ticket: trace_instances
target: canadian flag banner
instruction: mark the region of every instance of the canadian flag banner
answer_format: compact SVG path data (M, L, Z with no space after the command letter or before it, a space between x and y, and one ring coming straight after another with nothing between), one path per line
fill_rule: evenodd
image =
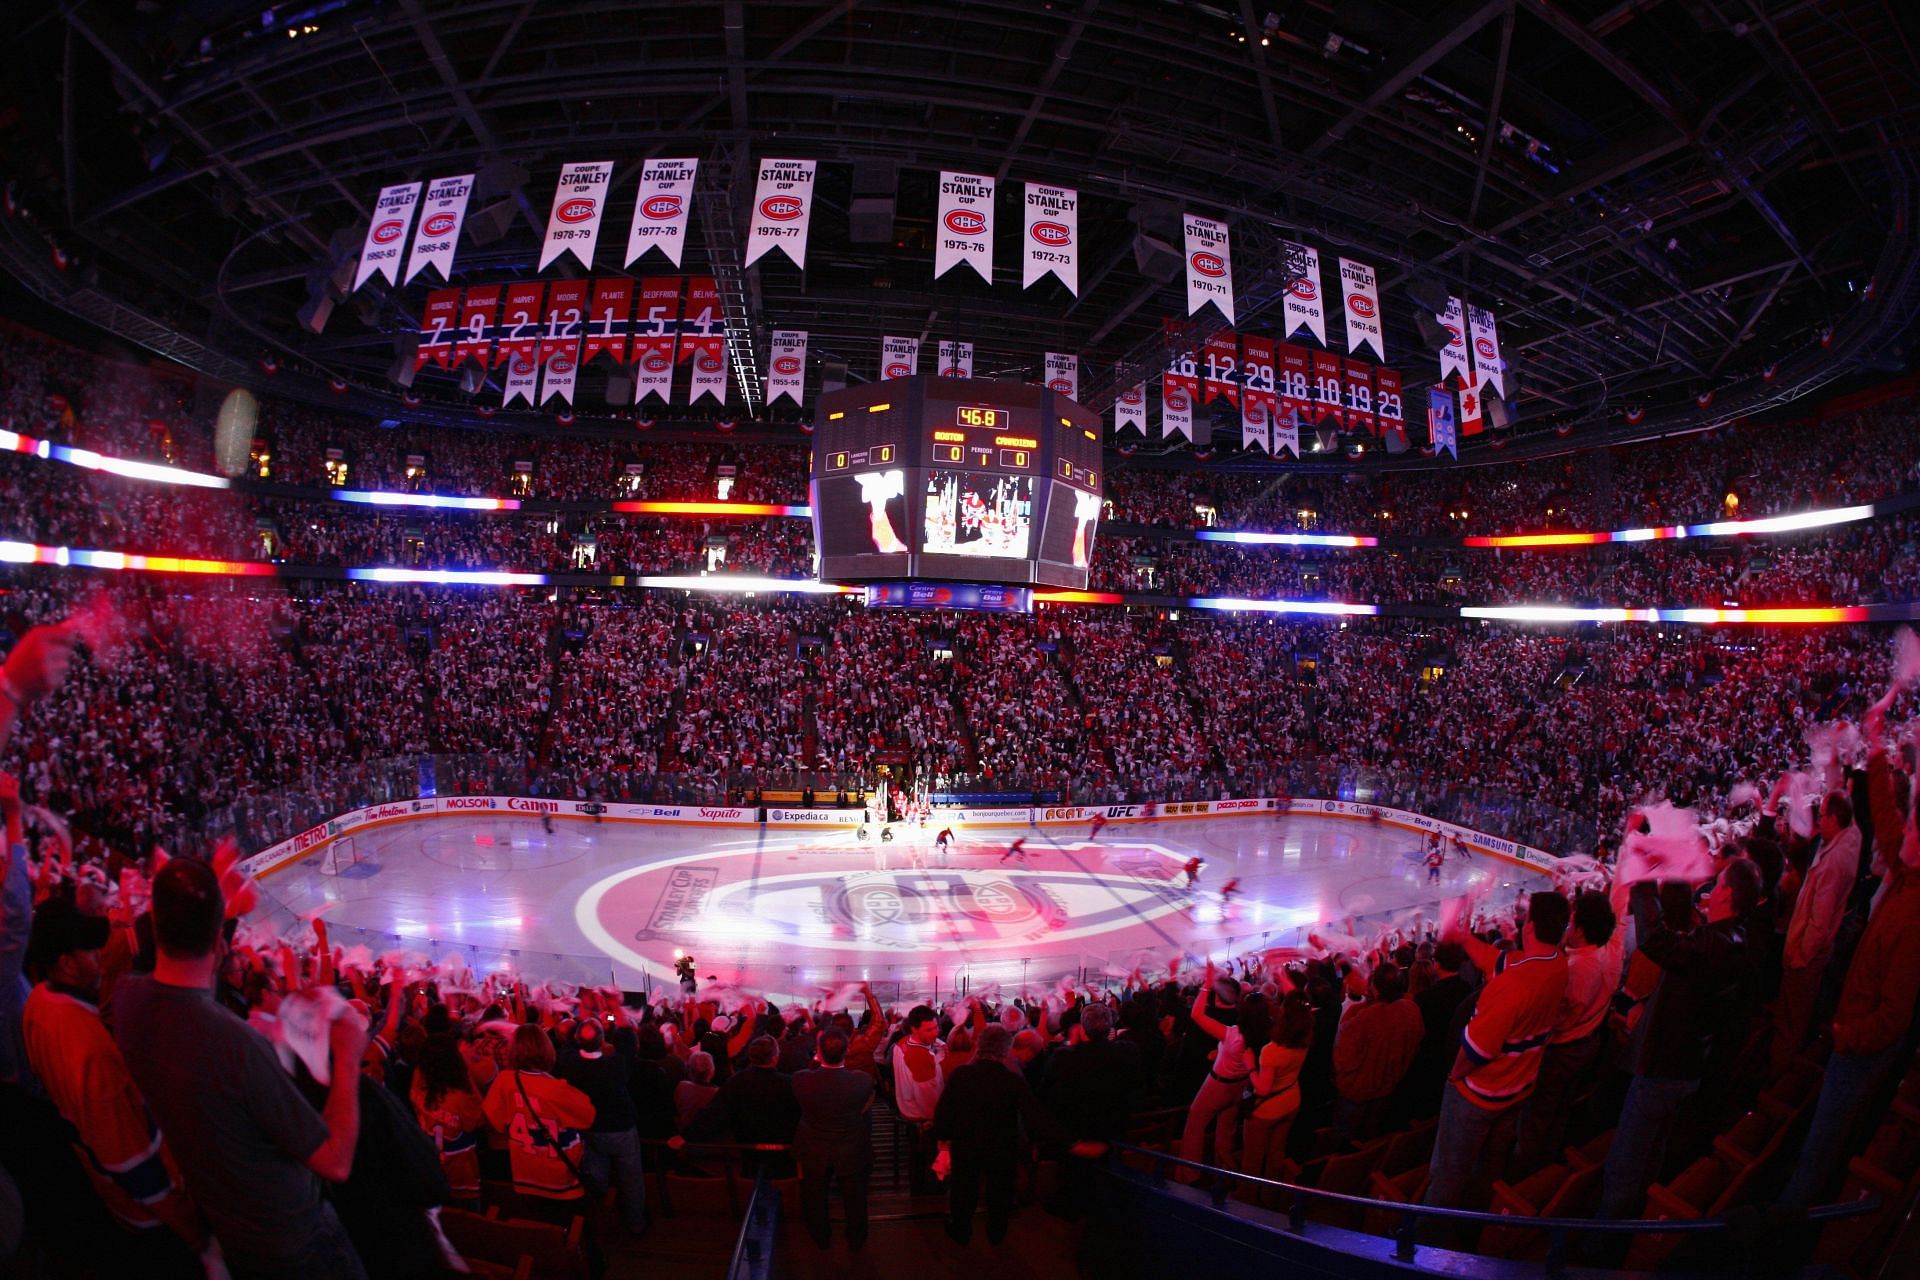
M670 401L675 363L683 281L680 277L641 279L632 327L631 353L635 371L636 405L649 393Z
M1472 379L1468 361L1466 338L1466 326L1460 298L1449 296L1446 312L1434 316L1450 335L1448 343L1439 351L1440 381L1445 382L1450 375L1457 374L1463 384L1470 384Z
M920 339L907 337L883 336L880 366L880 381L891 380L913 377L916 373Z
M550 285L545 309L546 327L539 344L538 361L543 365L565 353L577 364L582 318L586 309L589 283L586 279L555 281Z
M973 378L974 343L942 340L938 345L938 360L937 375L943 377Z
M617 365L627 360L629 327L635 281L624 278L594 280L592 302L588 319L582 363L590 363L600 354L609 354Z
M1469 386L1461 390L1459 399L1460 403L1459 425L1461 437L1471 437L1483 432L1482 402L1480 393L1476 388Z
M934 276L937 280L958 264L970 266L987 284L993 282L993 257L995 178L951 171L941 171L937 215Z
M1397 371L1383 366L1376 370L1375 406L1380 431L1390 452L1399 453L1408 446L1403 402L1401 378Z
M465 292L461 316L461 333L455 345L451 364L457 367L472 357L484 368L487 364L492 341L492 329L497 319L502 291L501 285L470 287Z
M1229 230L1224 222L1186 213L1183 218L1185 235L1187 302L1189 315L1197 313L1200 308L1211 301L1230 325L1236 321L1231 268Z
M1311 381L1311 353L1309 349L1295 344L1277 343L1276 348L1276 371L1279 382L1279 399L1278 420L1282 427L1297 426L1299 422L1310 420L1313 408L1313 397Z
M1231 330L1209 334L1203 345L1202 353L1204 376L1200 397L1202 405L1218 398L1223 398L1237 407L1240 402L1240 389L1242 378L1240 363L1239 336Z
M546 287L543 281L514 282L507 286L498 333L494 364L511 366L523 359L530 364L535 361L542 329L542 305Z
M1343 362L1345 377L1345 405L1347 426L1349 430L1377 433L1375 422L1373 379L1373 366L1361 361L1348 359Z
M1075 354L1046 352L1044 364L1046 386L1055 391L1077 401L1079 393L1079 357Z
M629 267L648 250L657 249L676 267L680 267L698 163L694 158L653 158L644 163L623 266Z
M572 349L561 351L544 363L539 402L542 406L557 396L569 405L573 404L579 364L578 355L578 338L570 343Z
M410 249L403 283L409 283L428 265L434 266L443 280L450 279L457 242L471 190L474 174L434 179L428 184Z
M572 252L581 266L590 269L603 215L614 161L571 163L563 166L557 185L537 269L543 270L564 253Z
M1162 438L1178 433L1190 442L1194 439L1193 426L1194 405L1199 393L1199 380L1194 358L1191 352L1181 352L1170 359L1162 376Z
M1458 460L1458 450L1455 429L1455 408L1453 394L1449 388L1443 384L1429 389L1429 428L1431 445L1436 452L1443 450Z
M1345 383L1340 356L1325 351L1312 351L1315 397L1311 420L1317 426L1330 420L1335 430L1345 429Z
M1304 326L1323 347L1326 343L1325 323L1318 251L1313 248L1288 242L1286 248L1289 260L1297 255L1304 260L1304 275L1290 284L1284 299L1284 316L1285 336L1291 338Z
M1243 445L1256 443L1271 455L1273 450L1272 431L1278 410L1274 343L1270 338L1242 335L1240 340L1242 349L1241 368L1244 387L1241 398Z
M1497 396L1505 400L1504 363L1500 351L1495 318L1491 312L1478 308L1469 307L1467 312L1472 341L1476 385L1483 387L1490 382Z
M529 405L533 405L538 382L540 366L531 354L524 354L516 350L508 367L508 374L505 385L503 405L510 405L523 398Z
M1025 187L1025 218L1023 240L1023 288L1029 287L1050 272L1074 295L1078 295L1077 249L1077 217L1078 195L1074 189L1027 183Z
M695 278L688 280L685 314L681 328L682 334L680 360L691 364L690 405L709 395L724 405L727 401L726 338L719 302L717 283L713 278Z
M401 256L414 209L423 184L416 182L385 187L379 193L363 245L353 287L356 291L375 274L384 275L390 284L398 285Z
M1116 431L1132 428L1144 435L1146 431L1146 383L1142 382L1120 392L1116 398L1114 407Z
M808 335L806 331L776 331L772 335L768 382L768 400L770 404L784 396L788 398L798 407L803 403Z
M422 312L419 347L416 352L416 371L431 360L444 369L449 366L454 336L454 326L460 311L460 291L457 287L431 291L427 296Z
M778 248L796 266L804 270L812 200L817 164L815 160L765 159L760 164L744 264L750 266L770 250Z
M1338 259L1342 285L1348 354L1356 354L1363 346L1370 349L1375 361L1385 361L1383 329L1376 275L1373 266L1343 258Z

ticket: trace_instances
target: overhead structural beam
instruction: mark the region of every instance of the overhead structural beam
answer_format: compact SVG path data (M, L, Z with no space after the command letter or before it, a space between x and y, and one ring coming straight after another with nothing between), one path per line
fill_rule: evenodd
M853 9L854 0L833 0L814 18L790 36L766 56L763 66L777 64ZM675 133L683 133L692 129L714 111L732 102L732 86L730 82L727 93L714 96L679 121L675 129ZM747 72L746 79L749 84L758 72Z
M1503 18L1494 82L1482 136L1474 183L1466 220L1468 226L1478 226L1478 214L1494 143L1498 130L1508 70L1515 19L1515 13L1510 9Z
M1259 94L1268 128L1271 145L1277 150L1284 149L1283 137L1278 110L1268 73L1266 47L1262 41L1253 38L1262 30L1255 18L1251 0L1239 0L1238 8L1247 37L1248 59L1254 71Z
M1101 0L1083 0L1068 29L1055 47L1051 60L1034 89L1028 108L1015 130L997 174L997 181L1005 180L1060 75L1069 61L1080 37L1099 6Z
M1349 132L1403 91L1405 87L1492 20L1509 10L1513 0L1459 0L1416 32L1383 69L1378 78L1358 103L1304 149L1307 157L1318 157L1345 138Z

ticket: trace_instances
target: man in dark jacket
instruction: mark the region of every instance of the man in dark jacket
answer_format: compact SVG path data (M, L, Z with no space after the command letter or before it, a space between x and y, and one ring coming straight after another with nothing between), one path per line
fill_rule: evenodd
M870 1074L845 1069L848 1038L839 1028L828 1027L817 1040L820 1067L796 1073L791 1085L801 1113L793 1146L800 1166L802 1209L809 1233L820 1248L827 1248L830 1240L827 1200L829 1178L837 1179L846 1216L848 1246L856 1251L864 1245L868 1232L868 1187L873 1159L871 1113L876 1083Z
M775 1069L779 1046L771 1036L760 1035L748 1044L748 1068L734 1074L720 1088L718 1093L695 1118L686 1135L688 1141L714 1140L724 1131L737 1144L792 1144L800 1114L790 1078ZM771 1176L791 1176L791 1159L785 1155L763 1156L747 1151L742 1157L742 1167L750 1173L764 1164Z
M559 1060L557 1074L591 1099L595 1110L592 1128L585 1133L579 1175L590 1190L602 1195L610 1184L618 1188L622 1223L635 1237L645 1232L648 1224L641 1150L637 1124L638 1115L633 1096L633 1059L607 1037L600 1022L587 1017L576 1026L571 1047Z
M1125 1138L1132 1109L1145 1086L1139 1050L1131 1041L1112 1039L1113 1010L1107 1005L1093 1002L1080 1013L1079 1028L1084 1040L1057 1051L1044 1078L1043 1093L1068 1140L1110 1145ZM1090 1160L1069 1157L1060 1167L1060 1201L1048 1207L1072 1219L1089 1208L1098 1171Z
M1657 883L1644 880L1631 886L1629 902L1635 923L1637 947L1662 970L1628 1048L1633 1077L1605 1169L1601 1208L1602 1217L1634 1217L1642 1208L1647 1187L1662 1163L1668 1130L1686 1099L1696 1091L1711 1065L1743 1031L1751 1013L1757 979L1746 935L1747 918L1760 898L1761 877L1754 863L1740 857L1727 862L1706 902L1707 922L1683 932L1670 928L1661 908Z
M1002 1025L990 1024L979 1033L973 1061L957 1069L947 1080L934 1114L933 1134L940 1145L934 1171L949 1178L950 1209L946 1233L963 1246L971 1240L973 1216L984 1186L988 1242L999 1245L1006 1235L1012 1211L1023 1121L1030 1137L1050 1139L1056 1130L1051 1116L1038 1103L1023 1076L1008 1065L1013 1035Z

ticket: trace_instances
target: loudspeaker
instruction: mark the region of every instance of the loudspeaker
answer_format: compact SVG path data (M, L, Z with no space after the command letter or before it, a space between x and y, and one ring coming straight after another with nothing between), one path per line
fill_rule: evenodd
M310 298L299 310L297 314L298 324L309 332L317 336L323 333L336 302L330 294L324 292Z
M417 372L416 359L419 343L418 334L402 334L395 337L394 344L395 359L387 371L388 380L403 388L411 388Z
M1164 283L1172 281L1183 269L1183 255L1168 242L1141 231L1136 234L1133 245L1137 268L1145 277Z
M606 393L608 404L615 406L627 406L633 404L634 379L631 373L617 371L609 374Z
M1415 317L1416 327L1422 344L1431 351L1437 352L1447 347L1453 338L1444 325L1423 309L1416 312Z
M848 364L843 360L829 358L822 361L820 394L844 390L847 386Z
M1489 390L1491 383L1482 392L1482 406L1487 428L1497 430L1506 429L1512 425L1515 419L1515 414L1511 404Z
M469 363L461 366L458 378L458 387L461 392L468 395L476 394L485 384L486 376L484 368L476 363Z
M517 211L514 201L509 195L467 215L462 234L474 245L483 245L492 243L503 237L510 228Z
M1409 280L1405 287L1408 298L1418 310L1432 314L1443 314L1447 309L1450 294L1445 284L1430 276L1415 276Z
M855 161L852 168L848 226L848 241L857 244L885 244L893 241L898 179L897 166L891 162L875 160Z

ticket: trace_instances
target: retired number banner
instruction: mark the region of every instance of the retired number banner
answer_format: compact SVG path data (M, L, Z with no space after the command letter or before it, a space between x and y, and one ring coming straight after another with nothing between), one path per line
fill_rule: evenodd
M1203 345L1204 378L1199 402L1204 405L1217 398L1223 398L1236 407L1239 403L1241 381L1239 347L1239 336L1230 330L1209 334Z
M1364 430L1370 433L1376 433L1374 413L1373 378L1372 366L1362 361L1348 359L1344 361L1346 422L1349 430Z
M434 290L428 294L422 312L420 340L415 359L416 372L431 360L443 368L449 367L455 326L460 310L460 290L456 288Z
M582 320L587 304L588 280L556 280L550 286L545 308L546 329L540 340L538 359L542 365L564 353L572 352L577 361Z
M680 267L698 163L694 158L657 158L646 161L643 167L623 266L629 267L649 249L658 249L676 267Z
M1279 384L1279 420L1283 426L1312 421L1313 395L1311 383L1311 354L1309 349L1295 344L1281 343L1276 346Z
M428 265L434 266L443 280L450 280L456 247L473 181L473 174L435 179L428 184L420 209L419 219L410 249L404 283L409 283Z
M1391 452L1398 452L1407 448L1407 441L1401 378L1397 371L1383 366L1376 370L1375 406L1381 433Z
M545 293L545 282L533 281L508 284L498 331L495 364L500 365L523 358L530 366L535 360L542 328L542 304Z
M1194 440L1193 423L1194 406L1199 392L1199 379L1192 352L1182 352L1172 357L1163 373L1162 398L1162 438L1178 433L1190 442Z
M1337 355L1322 351L1312 351L1316 402L1312 421L1316 427L1330 419L1336 430L1344 429L1346 421L1344 409L1345 387L1341 359Z
M1241 401L1243 445L1257 444L1270 455L1273 451L1272 430L1277 410L1275 359L1274 342L1267 338L1244 334L1241 339L1244 388Z
M483 368L487 365L492 341L492 329L497 319L502 291L501 285L471 287L466 290L461 315L461 333L454 347L452 362L456 367L473 357Z
M685 317L682 325L681 360L691 362L689 404L696 403L705 396L713 396L723 405L727 402L726 339L716 283L714 278L689 278Z
M582 363L590 363L601 354L609 354L617 365L627 361L629 328L635 282L630 278L595 279Z
M683 278L643 278L634 315L631 349L635 372L636 404L649 393L667 401L671 398L681 304Z

